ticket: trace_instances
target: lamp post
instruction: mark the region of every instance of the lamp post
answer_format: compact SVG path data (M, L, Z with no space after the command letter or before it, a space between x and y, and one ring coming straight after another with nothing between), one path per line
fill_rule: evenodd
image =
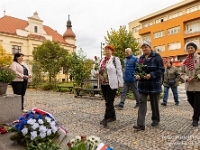
M102 46L106 44L101 42L101 60L102 58L102 51L103 47Z

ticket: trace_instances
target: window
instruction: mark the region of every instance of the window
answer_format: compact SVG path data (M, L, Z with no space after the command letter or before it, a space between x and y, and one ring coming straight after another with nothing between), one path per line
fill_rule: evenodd
M199 25L200 23L198 22L199 23L196 22L194 23L186 24L186 29L185 34L188 34L198 32L200 31Z
M168 35L180 33L180 26L176 26L178 27L175 27L168 29Z
M135 33L139 31L140 27L141 26L137 26L133 28L132 29L133 33Z
M151 22L146 22L148 23L144 23L142 26L143 28L148 27L154 24Z
M14 54L20 52L21 52L21 46L13 45L12 46L12 53Z
M164 35L164 31L158 31L160 32L155 32L154 35L154 39L163 37Z
M197 6L193 6L193 7L187 9L186 11L187 13L191 13L197 11L198 9L198 7Z
M165 50L165 45L158 45L160 46L155 46L154 49L154 51L159 53L160 52L166 51Z
M38 30L37 26L34 26L34 32L37 33L38 31Z
M180 12L177 12L169 15L169 19L172 19L178 17L182 15L182 14L181 10Z
M176 42L168 44L168 50L176 50L181 48L181 46L180 42Z

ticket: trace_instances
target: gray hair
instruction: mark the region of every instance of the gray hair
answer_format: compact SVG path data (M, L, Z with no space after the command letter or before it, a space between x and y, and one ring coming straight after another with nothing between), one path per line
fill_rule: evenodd
M126 48L125 51L127 50L132 53L132 49L130 48Z

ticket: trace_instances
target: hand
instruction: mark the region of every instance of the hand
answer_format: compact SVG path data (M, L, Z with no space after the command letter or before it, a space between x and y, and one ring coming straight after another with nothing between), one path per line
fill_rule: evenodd
M136 75L136 80L140 80L141 79L139 75Z
M29 77L30 76L24 75L23 78L27 80Z
M32 75L29 75L29 78L32 78Z
M147 80L151 78L151 75L150 74L146 74L148 75L144 76L144 79L148 79Z
M187 80L187 82L192 82L194 78L189 77Z

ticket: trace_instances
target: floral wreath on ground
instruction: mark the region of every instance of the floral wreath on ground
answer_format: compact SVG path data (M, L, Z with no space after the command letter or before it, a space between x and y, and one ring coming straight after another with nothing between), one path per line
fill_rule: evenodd
M15 134L10 137L11 140L23 145L26 146L26 150L45 150L47 149L56 150L60 149L60 145L64 138L58 143L55 143L55 139L59 137L59 130L63 131L66 136L67 132L67 131L60 126L56 121L54 117L49 113L40 109L36 108L33 108L32 110L27 113L26 113L19 117L20 118L7 125L12 125L4 128L2 127L0 131L2 131L1 134L11 131L15 132Z
M103 143L102 142L100 138L95 136L87 136L89 137L83 136L76 136L74 139L70 140L71 141L67 143L68 149L71 150L114 150Z

